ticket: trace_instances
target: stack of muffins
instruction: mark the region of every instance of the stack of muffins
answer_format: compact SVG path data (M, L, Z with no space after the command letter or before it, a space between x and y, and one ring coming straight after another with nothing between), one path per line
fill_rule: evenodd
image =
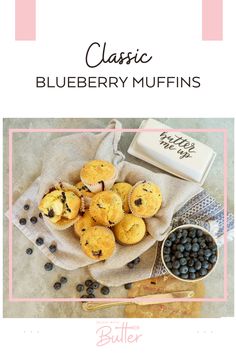
M40 211L44 214L44 220L57 229L62 230L74 225L75 236L79 239L81 248L86 255L95 260L99 261L108 259L114 253L116 242L124 246L133 245L139 242L145 237L146 231L146 225L144 219L152 217L157 213L161 206L162 198L160 190L158 186L152 182L140 181L133 186L126 182L116 182L118 174L116 168L112 163L102 160L92 160L85 164L80 171L80 181L74 186L64 183L56 184L43 198L39 206Z

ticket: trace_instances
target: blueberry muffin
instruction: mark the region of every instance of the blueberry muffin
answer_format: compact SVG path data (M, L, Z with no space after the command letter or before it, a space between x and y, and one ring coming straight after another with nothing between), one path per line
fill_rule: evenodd
M124 182L118 182L113 185L112 190L118 194L121 197L122 201L123 208L126 213L129 213L130 211L128 200L128 196L130 191L132 187L132 185L128 183Z
M132 245L137 243L141 241L145 235L146 231L146 227L145 223L142 218L140 218L131 214L125 214L124 218L117 224L114 226L113 231L116 239L120 244L125 245Z
M129 194L129 206L132 213L138 217L147 218L154 216L161 207L162 200L162 196L159 188L155 183L149 182L143 181L145 182L140 182L135 185L131 190Z
M82 181L79 181L75 186L77 189L80 197L83 197L85 203L85 207L89 207L90 203L92 198L95 194L89 190L89 188L85 185L84 185Z
M122 205L122 201L119 195L112 191L105 191L98 193L92 198L89 210L91 217L95 220L97 224L110 227L120 222L124 215Z
M39 205L39 209L42 213L45 221L53 225L58 226L59 229L68 227L72 225L76 221L79 216L80 209L82 204L81 200L74 190L70 190L62 186L57 188L53 187L42 199Z
M91 227L96 225L96 223L90 215L89 211L87 209L83 216L74 224L74 228L75 234L79 239L87 229Z
M89 257L93 259L98 261L105 260L112 256L115 249L115 238L113 232L108 228L101 226L94 226L89 228L82 234L80 239L81 247L85 254Z
M111 188L114 183L117 176L117 172L115 166L111 163L107 161L101 160L91 160L83 166L80 172L80 176L81 180L88 188L91 192L96 193L100 191L107 190Z

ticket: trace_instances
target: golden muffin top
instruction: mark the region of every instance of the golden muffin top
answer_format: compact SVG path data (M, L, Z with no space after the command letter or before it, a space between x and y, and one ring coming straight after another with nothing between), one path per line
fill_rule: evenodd
M128 196L130 191L132 187L132 185L128 183L124 182L118 182L113 185L112 190L118 194L121 197L122 201L123 208L126 213L128 213L130 210L128 200Z
M117 224L115 225L113 229L115 236L116 240L122 244L126 244L128 245L135 244L141 241L145 235L146 231L146 227L145 223L142 218L135 216L132 214L125 214L124 218Z
M82 181L86 184L94 184L98 183L102 181L106 181L113 178L115 175L116 170L114 165L111 163L107 161L101 160L91 160L83 166L80 172L80 176Z

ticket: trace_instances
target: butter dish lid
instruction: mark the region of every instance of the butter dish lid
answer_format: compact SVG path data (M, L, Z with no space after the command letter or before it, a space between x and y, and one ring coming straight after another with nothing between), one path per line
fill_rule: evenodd
M191 137L179 131L168 131L170 127L154 119L143 120L140 126L140 129L146 129L149 131L141 131L135 134L135 136L128 150L128 153L170 173L181 178L199 183L201 185L203 184L212 165L216 155L213 149ZM157 131L150 131L150 129L161 129Z

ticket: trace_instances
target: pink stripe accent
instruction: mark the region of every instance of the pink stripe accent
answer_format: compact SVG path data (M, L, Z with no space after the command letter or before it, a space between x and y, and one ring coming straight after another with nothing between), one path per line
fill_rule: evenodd
M202 0L202 39L205 40L223 40L223 0Z
M142 131L147 132L151 132L164 131L163 129L138 129L98 129L24 129L9 129L9 301L12 302L81 302L85 300L78 298L13 298L12 273L12 149L13 133L24 132L30 133L45 132L66 132L64 133L73 132L112 132L116 131L127 132L138 132ZM227 157L228 142L227 129L191 129L186 129L165 129L165 131L178 132L220 132L224 133L224 273L224 294L223 298L183 298L175 299L175 302L228 302L228 289L227 266L227 199L227 168L228 164ZM128 298L99 298L95 299L90 299L89 301L100 302L107 301L105 302L122 301L125 303L132 300ZM135 298L143 303L144 302L157 300L150 297L149 299ZM163 299L163 302L170 302L170 299Z
M224 296L227 300L228 296L228 277L227 272L228 254L228 250L227 229L227 204L228 184L228 136L227 129L224 133Z
M9 251L9 287L8 292L9 290L9 298L12 298L12 278L13 274L12 269L12 224L12 138L13 136L11 131L9 129L9 152L8 150L9 158Z
M15 0L15 40L35 40L36 38L36 0Z

